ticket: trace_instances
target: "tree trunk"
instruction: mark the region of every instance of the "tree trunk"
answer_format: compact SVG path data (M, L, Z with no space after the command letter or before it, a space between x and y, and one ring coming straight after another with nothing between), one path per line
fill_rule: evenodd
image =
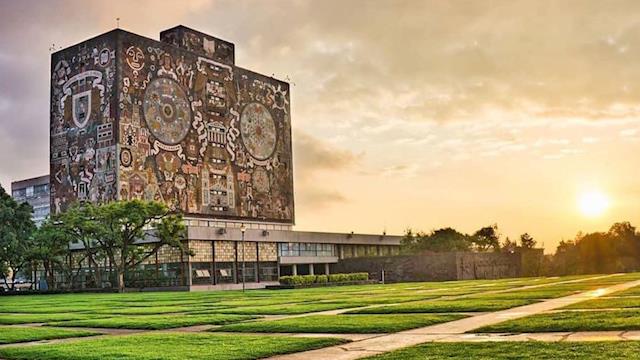
M124 270L120 269L117 269L117 279L118 291L119 293L123 293L125 288L124 275Z
M15 289L15 279L17 275L18 270L16 270L12 269L11 284L11 290L14 291Z
M44 261L43 264L45 274L45 278L47 283L47 287L49 290L53 290L57 289L57 286L55 281L54 266L51 261Z

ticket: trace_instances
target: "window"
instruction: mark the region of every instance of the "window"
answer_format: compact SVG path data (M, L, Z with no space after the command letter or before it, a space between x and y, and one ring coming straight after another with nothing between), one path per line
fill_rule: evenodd
M36 195L44 195L48 193L48 184L44 184L42 185L38 185L34 187L34 191Z
M29 197L33 196L34 192L34 187L32 186L30 186L26 188L26 196Z
M300 256L316 256L316 245L318 244L299 244L300 248Z
M12 192L12 196L15 198L24 198L26 196L25 189L17 189Z
M336 256L337 252L336 245L332 244L303 243L278 243L279 256Z

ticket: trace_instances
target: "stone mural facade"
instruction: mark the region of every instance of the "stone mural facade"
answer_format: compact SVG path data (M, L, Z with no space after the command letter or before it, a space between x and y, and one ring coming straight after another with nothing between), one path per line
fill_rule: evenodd
M141 199L162 201L172 209L194 215L294 223L294 212L289 84L234 66L234 45L182 26L162 32L160 43L119 29L56 53L52 57L51 142L52 210L60 211L75 201L103 202L113 200Z
M117 176L115 127L117 122L116 80L116 43L113 36L102 36L70 49L64 50L52 55L50 121L50 185L52 196L51 210L56 213L73 201L86 201L101 202L117 199Z

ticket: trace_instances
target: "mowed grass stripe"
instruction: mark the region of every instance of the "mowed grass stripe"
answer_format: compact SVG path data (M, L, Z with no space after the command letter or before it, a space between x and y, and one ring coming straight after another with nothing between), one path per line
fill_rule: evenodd
M578 303L565 307L565 309L604 309L627 308L640 308L640 298L618 297L610 297L608 298L604 298L589 300Z
M166 329L184 327L199 325L220 325L255 319L255 316L225 314L206 314L202 315L155 315L133 316L117 316L104 318L73 320L58 322L50 322L46 324L50 326L71 327L106 328L137 329L147 329L151 330Z
M500 300L488 299L458 299L454 300L439 300L431 301L411 302L395 305L360 309L356 310L348 311L347 314L391 314L414 313L441 313L464 312L486 312L502 310L530 304L537 301L530 299L526 300L522 299Z
M289 333L391 333L461 319L465 315L453 314L395 314L393 315L316 315L270 321L258 321L226 325L212 331L231 332Z
M108 317L106 314L101 316L93 314L75 313L39 313L37 314L0 314L0 325L7 325L26 324L35 323L44 323L58 321L76 320L85 319L98 319Z
M262 315L292 315L341 309L354 308L367 305L366 303L311 303L307 304L294 304L286 305L254 306L231 308L223 308L204 311L198 311L191 314L215 313L228 314Z
M640 359L640 342L636 341L610 342L551 342L547 343L535 341L527 341L525 342L516 342L450 343L428 343L366 358L370 360L440 360L463 359L498 360L531 359L542 360L571 359Z
M627 310L595 311L581 312L569 311L549 313L545 313L508 321L485 327L472 331L475 333L512 333L545 332L604 331L618 331L640 330L640 309L629 309Z
M332 338L297 338L281 336L266 336L232 335L205 333L166 333L162 334L145 334L121 336L115 336L69 343L24 347L17 347L0 349L0 357L7 360L65 360L69 359L98 360L110 359L127 360L181 360L185 359L196 360L235 360L254 359L315 349L323 347L343 344L344 340Z
M32 327L0 326L0 344L5 344L26 342L43 340L58 339L76 337L82 337L98 335L98 333L89 331L75 330L44 327Z

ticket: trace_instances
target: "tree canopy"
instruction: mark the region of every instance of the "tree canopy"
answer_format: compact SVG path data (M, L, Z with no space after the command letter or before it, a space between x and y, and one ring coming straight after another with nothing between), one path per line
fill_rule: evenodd
M573 240L561 241L553 256L549 256L547 267L547 273L556 275L591 273L606 273L636 271L640 269L640 233L628 222L620 222L612 225L607 232L597 232L584 234L580 233Z
M410 229L406 231L401 243L404 253L415 253L425 251L439 252L458 251L476 251L480 252L493 251L498 251L501 249L500 242L500 236L497 225L495 224L480 229L471 235L462 233L450 227L433 230L429 233L421 232L420 231L415 233Z
M32 234L35 229L35 225L31 218L33 210L29 204L25 203L18 204L0 185L0 270L2 278L8 288L15 289L15 278L19 271L29 264L30 259L29 256L31 247L33 243Z

